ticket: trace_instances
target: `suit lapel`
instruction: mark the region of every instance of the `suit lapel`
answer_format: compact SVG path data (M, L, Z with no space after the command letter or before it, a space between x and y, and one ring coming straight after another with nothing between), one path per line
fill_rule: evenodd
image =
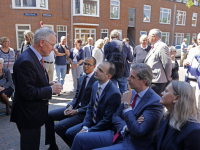
M144 105L146 103L150 97L152 93L151 90L151 89L150 87L141 99L138 104L134 110L134 112L138 112Z
M36 55L35 54L31 49L30 47L28 51L27 52L33 57L33 61L34 60L36 65L40 72L40 74L44 79L46 82L47 84L47 79L45 75L46 69L44 73L44 70ZM47 73L46 72L46 74L47 74Z
M154 53L157 48L157 46L155 47L149 51L149 52L146 57L145 62L147 61L150 56Z
M93 74L90 79L85 89L86 90L91 87L91 86L95 81L94 74Z

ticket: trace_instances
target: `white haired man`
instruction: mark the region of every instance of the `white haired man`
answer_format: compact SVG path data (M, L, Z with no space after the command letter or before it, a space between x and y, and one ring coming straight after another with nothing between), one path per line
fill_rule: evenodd
M139 40L141 44L136 46L134 49L133 54L133 63L144 63L144 61L147 55L151 48L150 44L149 46L148 43L148 36L144 34L140 37L140 38Z
M188 69L187 72L186 77L186 81L193 87L195 91L196 101L197 107L200 108L199 106L200 104L199 105L200 95L200 78L199 80L200 76L199 72L200 66L199 56L200 54L200 32L197 37L197 40L198 46L191 49L190 50L188 54L187 59L185 62L185 67L186 65Z
M161 41L161 31L158 29L151 29L148 36L150 42L152 46L151 50L150 50L145 59L144 62L152 68L153 76L153 78L151 86L154 91L159 95L163 92L168 82L171 81L171 77L172 65L168 47L165 43Z
M183 62L187 55L188 46L187 45L187 38L185 38L184 37L183 42L181 45L181 56L180 63L180 67L183 67Z
M48 114L48 100L51 99L53 93L59 94L62 88L62 85L56 81L50 82L49 84L48 75L44 67L44 62L43 57L49 56L50 52L54 50L54 46L56 43L56 37L54 32L48 28L41 28L35 32L34 37L34 44L21 54L16 61L13 68L14 72L15 88L15 93L12 108L11 117L11 121L16 123L20 134L20 144L21 150L39 150L40 140L41 128L44 124Z

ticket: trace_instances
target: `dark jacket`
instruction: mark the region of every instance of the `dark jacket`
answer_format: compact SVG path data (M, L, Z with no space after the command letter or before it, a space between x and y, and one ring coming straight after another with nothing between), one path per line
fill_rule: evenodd
M172 63L172 75L171 76L173 80L179 80L179 76L178 72L179 68L179 65L176 59L175 60L175 64L173 65Z
M128 61L131 62L133 61L133 56L131 52L130 47L129 45L125 43L125 45L123 47L122 52L124 57L125 71L123 76L128 77L130 73L130 66L128 62ZM110 42L112 47L113 47L113 51L118 51L118 50L120 46L123 42L119 40L113 40ZM112 53L110 52L109 51L108 42L106 45L105 43L104 49L104 53L105 59L110 60L108 59L112 56L108 53Z
M46 76L43 68L37 57L33 51L29 48L21 54L16 61L14 65L14 69L15 91L11 115L11 121L16 123L19 127L24 128L37 128L41 126L45 123L46 118L48 114L48 99L51 99L52 95L52 89L49 85L47 72Z

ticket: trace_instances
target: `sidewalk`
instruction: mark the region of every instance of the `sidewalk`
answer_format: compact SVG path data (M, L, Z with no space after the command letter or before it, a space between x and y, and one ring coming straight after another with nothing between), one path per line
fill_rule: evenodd
M11 122L10 121L10 116L5 115L1 115L3 116L0 116L0 149L3 150L20 150L20 135L15 123ZM67 75L66 75L64 87L64 91L65 89L66 93L61 93L61 95L60 96L54 95L52 96L52 100L49 101L49 110L57 109L58 108L65 107L73 98L75 94L76 93L70 93L69 91L72 89L73 85L72 77L71 73ZM40 146L40 150L47 150L49 146L45 146L45 128L46 127L42 126L41 133ZM56 141L58 146L60 150L70 150L70 149L56 133ZM0 104L0 108L5 107L5 105L1 103ZM1 109L0 112L1 113L5 112L5 109ZM54 78L55 80L55 76L54 74Z

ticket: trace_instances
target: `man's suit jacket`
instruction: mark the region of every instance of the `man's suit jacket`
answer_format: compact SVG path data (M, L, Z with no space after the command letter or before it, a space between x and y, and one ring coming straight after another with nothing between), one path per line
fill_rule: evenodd
M48 112L48 99L51 99L52 95L52 89L49 85L48 80L48 76L47 72L45 77L44 70L42 66L34 52L29 48L21 54L16 61L14 65L14 71L15 89L15 93L14 97L12 110L11 115L11 121L16 122L17 125L22 128L37 128L43 125L47 116Z
M144 62L145 63L150 66L151 69L152 67L153 77L152 83L164 83L168 82L171 77L172 66L170 57L169 52L169 50L166 44L161 41L158 41L158 42L154 44L154 48L150 50L145 59Z
M188 122L181 128L181 131L179 131L169 126L169 116L166 120L162 119L160 124L159 129L153 143L152 144L152 148L151 146L150 150L200 150L200 136L199 138L200 132L200 123ZM165 133L166 131L167 130L167 133ZM168 128L168 130L166 129Z
M98 81L96 81L93 85L91 98L90 101L86 114L86 115L83 122L83 126L86 126L90 129L87 131L91 132L96 131L102 131L107 130L112 128L112 116L119 106L121 102L121 97L120 92L116 85L113 84L110 80L104 89L99 99L97 110L96 119L96 124L94 124L92 119L93 117L93 109L96 98L96 94L98 89Z
M138 104L134 110L126 111L128 112L123 113L124 108L124 104L122 103L118 109L116 113L114 113L112 120L113 124L117 130L117 132L121 132L124 126L127 125L129 131L125 136L123 139L123 150L140 150L138 149L144 150L149 148L151 143L153 140L158 128L158 126L163 115L163 106L159 103L160 99L160 98L150 87L145 94L141 99ZM142 114L144 117L144 122L140 124L138 124L137 120ZM136 93L133 89L132 94L133 94L132 98L132 100Z
M93 74L88 82L88 83L85 89L84 93L81 93L81 89L83 81L86 75L81 76L78 78L78 82L77 87L76 94L74 98L71 103L68 103L74 107L72 108L78 107L78 106L81 101L81 108L78 109L78 113L83 114L85 115L88 105L89 104L92 91L92 87L93 83L97 80L94 78L94 74Z
M85 58L92 56L92 51L94 48L95 47L91 45L91 50L90 51L90 46L88 45L87 45L83 47L84 53Z

